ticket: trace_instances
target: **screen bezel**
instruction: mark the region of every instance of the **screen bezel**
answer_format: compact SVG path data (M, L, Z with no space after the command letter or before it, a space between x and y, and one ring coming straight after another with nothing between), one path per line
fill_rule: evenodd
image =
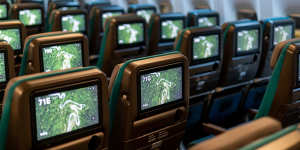
M192 36L190 43L192 43L189 45L191 45L190 49L191 55L191 65L196 65L212 61L219 60L220 60L221 46L222 46L221 41L221 33L218 31L207 31L209 32L199 33L194 33ZM212 35L218 35L218 55L216 56L214 56L207 58L200 59L196 59L192 58L194 57L194 52L193 48L194 42L193 42L195 37L204 36L209 36Z
M164 17L166 18L161 18L159 22L159 33L160 31L159 36L160 36L159 38L159 42L174 42L176 38L176 37L172 39L163 39L162 36L162 22L168 20L182 20L183 22L183 29L180 30L182 31L186 26L185 18L183 17L172 17L168 18L170 17Z
M137 21L136 20L132 21L129 21L117 23L115 27L116 31L116 43L117 49L131 48L134 47L145 46L146 44L146 25L144 21L139 21L141 20ZM143 37L143 41L135 43L124 44L120 44L118 43L119 39L118 34L118 28L120 25L127 24L133 24L136 23L141 23L143 26L143 30L144 34Z
M219 26L219 21L220 23L219 16L219 15L215 13L210 13L212 14L206 14L202 15L202 14L197 15L195 22L195 23L197 26L198 27L199 27L199 23L198 22L199 18L200 18L209 17L207 18L211 17L215 17L216 19L216 25L213 25L215 26ZM213 27L214 26L209 26L209 27Z
M102 28L104 27L104 23L106 23L102 21L103 17L104 12L105 13L112 12L120 12L122 16L124 14L124 10L114 9L110 10L106 9L108 10L103 10L100 15L100 28L102 31L102 32L106 29Z
M85 56L84 52L83 41L67 41L69 42L64 42L52 43L42 44L40 45L39 54L39 55L40 71L43 72L45 72L44 68L43 55L43 48L54 46L61 45L73 44L80 43L81 45L82 62L82 66L81 67L85 66L84 63L85 61L84 54ZM78 67L80 67L79 65ZM69 69L71 69L70 67ZM52 71L54 71L53 69Z
M184 103L185 93L185 86L184 88L185 77L184 70L185 70L183 62L178 62L174 63L166 65L154 67L152 68L142 69L137 72L137 112L138 110L137 119L142 119L168 110L173 109L180 106L183 106L185 102ZM142 110L141 107L141 82L140 84L141 79L140 79L142 75L147 74L154 72L164 71L169 69L178 68L176 67L181 67L182 71L182 98L177 100L160 105L159 105Z
M50 88L46 88L42 90L37 90L33 91L30 95L30 105L31 121L31 125L32 143L34 149L41 149L50 147L77 139L88 135L91 134L103 131L103 116L101 99L102 97L102 88L100 79L92 79L94 80L86 81L81 81L76 83L65 85L54 86ZM99 123L94 125L75 130L67 133L65 133L47 138L39 141L37 139L36 115L35 108L35 97L42 96L53 93L57 92L61 92L69 90L73 90L90 86L94 86L92 85L98 85L98 107Z
M236 28L234 35L234 40L232 40L236 43L234 45L235 47L235 56L242 56L250 54L257 53L260 51L261 45L261 32L262 32L259 25L254 25L256 26L248 26ZM238 51L238 32L242 31L243 30L258 30L258 47L256 49L252 49L247 51L241 52Z
M294 37L295 31L295 26L294 22L293 22L290 20L287 21L277 22L272 25L271 34L270 32L271 37L270 35L271 39L270 37L271 50L273 50L276 46L274 43L274 37L275 31L274 31L276 27L281 26L291 25L292 27L292 33L291 38L292 40L295 36Z
M9 5L6 3L0 3L0 5L5 5L6 7L6 15L7 13L6 17L2 18L0 18L0 20L4 20L8 19L9 13Z
M44 24L44 13L42 9L40 8L23 8L18 10L18 15L17 16L18 20L20 20L21 21L19 17L20 17L20 11L27 10L34 10L39 9L41 13L41 18L42 16L41 20L41 24L33 25L26 25L24 24L25 27L37 27L45 25Z
M6 80L4 82L0 82L1 85L7 84L10 78L9 70L10 68L9 69L8 58L8 54L7 50L3 49L0 49L0 53L3 53L4 55L4 59L5 63L4 61L5 66L5 70Z
M140 8L136 8L134 11L135 14L139 16L137 13L138 11L143 10L152 10L154 15L155 14L157 13L157 12L155 7L138 7ZM147 24L150 23L150 19L148 23L147 20L145 20ZM144 18L141 16L140 16L140 17ZM150 18L151 18L151 17L150 16Z
M70 16L79 15L84 15L85 25L85 30L83 31L78 31L73 33L80 33L87 34L88 23L86 22L88 22L87 17L88 16L84 13L77 12L79 13L66 14L62 14L59 19L60 25L60 31L63 31L62 19L65 15L66 16L72 15ZM72 31L67 31L70 32Z
M18 25L11 25L13 26L9 26L5 27L7 26L0 27L0 30L3 30L16 29L19 31L20 39L20 49L13 49L13 47L7 42L11 47L15 55L16 54L22 54L23 49L23 45L22 42L23 44L23 39L22 28Z

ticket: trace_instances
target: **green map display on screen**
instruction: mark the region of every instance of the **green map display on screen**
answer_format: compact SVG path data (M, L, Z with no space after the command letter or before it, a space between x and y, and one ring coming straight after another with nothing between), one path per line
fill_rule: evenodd
M201 17L199 18L198 19L198 27L206 27L215 26L217 24L216 17Z
M169 69L161 71L141 75L140 80L140 84L141 88L140 92L141 98L141 110L149 109L149 108L153 107L167 103L178 100L183 98L183 94L182 87L183 89L182 80L183 80L182 75L182 67L177 67L175 68Z
M82 32L86 31L85 20L85 15L83 14L80 14L76 15L69 15L63 16L61 20L62 20L62 31L78 32Z
M161 25L161 29L162 33L161 32L162 38L163 39L172 39L176 38L179 31L183 29L183 20L164 20L166 21L162 21Z
M5 5L0 5L0 18L3 19L1 18L6 18L7 16L7 6Z
M257 49L259 45L257 44L259 44L258 39L259 41L259 31L256 29L252 29L254 30L243 30L238 32L238 36L237 39L238 43L237 44L237 48L238 52L242 52L252 50Z
M198 59L203 59L211 57L216 56L218 55L219 43L219 36L217 35L210 35L206 36L202 36L194 37L193 42L193 59L197 60Z
M21 40L20 33L19 29L0 29L0 39L3 40L7 41L9 43L13 50L17 50L21 49Z
M278 26L274 28L274 37L273 44L275 45L283 41L288 40L292 38L292 25L287 25L283 26Z
M74 10L79 9L79 7L75 7L74 5L74 7L70 7L66 6L67 7L60 7L59 10L64 10L62 11L69 10Z
M145 22L149 23L151 16L154 12L154 10L148 9L149 10L146 9L144 10L138 10L136 13L137 15L142 17L147 21Z
M82 47L81 43L74 43L72 44L67 44L52 46L43 48L42 50L43 62L44 71L47 72L55 70L62 70L71 68L75 67L79 67L83 66L82 53Z
M131 44L140 42L144 41L144 28L142 23L132 23L130 24L122 24L118 26L118 44Z
M122 12L106 12L102 14L102 24L104 30L105 21L106 19L112 17L122 15Z
M95 86L90 86L61 92L53 93L47 95L39 96L34 98L35 103L36 131L38 141L66 133L97 124L100 122L99 116L98 99L98 90L97 85L93 85Z
M0 53L0 82L5 82L6 80L6 71L5 58L4 53Z
M25 10L20 10L19 13L19 18L22 23L26 26L30 26L43 24L42 23L42 13L40 9L27 9Z

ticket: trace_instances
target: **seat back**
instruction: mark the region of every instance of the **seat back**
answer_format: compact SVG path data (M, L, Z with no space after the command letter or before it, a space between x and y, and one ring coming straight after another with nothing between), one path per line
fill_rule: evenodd
M227 150L238 149L248 144L265 137L275 133L276 132L280 130L281 130L281 126L280 122L276 120L269 117L265 117L260 119L256 120L250 122L233 128L213 138L200 143L192 147L191 150L199 150L203 149L210 150L220 150L218 149Z
M220 21L219 20L219 13L213 10L207 9L197 9L199 10L195 10L188 12L187 19L187 26L191 27L192 26L203 27L218 26Z
M150 21L150 19L152 15L153 14L157 12L156 7L154 5L146 4L133 4L128 6L128 13L134 13L138 15L139 16L143 17L146 21L148 24Z
M90 50L90 54L93 55L98 55L100 47L101 47L101 41L103 37L104 31L105 20L110 17L116 16L124 14L124 9L119 6L115 5L110 5L112 6L108 6L98 7L96 6L91 9L89 15L89 31L88 36L89 34Z
M180 141L183 136L186 123L187 116L189 92L188 71L188 63L186 58L182 54L174 53L172 54L168 54L135 59L130 60L122 64L117 65L115 68L110 81L109 87L110 101L109 99L111 116L110 121L110 128L111 136L110 143L111 149L147 149L151 148L166 149L177 149Z
M262 54L257 75L257 77L263 77L270 76L272 72L272 70L270 67L270 63L271 57L273 50L278 43L282 41L288 40L294 38L294 32L295 24L293 20L289 18L285 17L281 17L277 18L271 18L261 21L261 23L263 27L263 34L264 40L263 38Z
M29 35L43 32L44 30L44 10L41 4L35 3L16 3L11 6L10 13L10 18L13 19L17 19L21 21L25 26L27 30L27 34Z
M148 44L147 42L148 55L163 53L167 51L172 51L174 42L179 32L179 31L184 29L186 25L186 20L184 15L180 13L169 13L167 14L156 14L152 15L150 21L148 31Z
M14 78L8 84L5 95L4 106L0 127L1 133L0 143L1 149L17 149L21 150L32 149L43 149L47 148L52 149L103 149L108 147L108 121L109 115L106 77L104 73L93 67L91 68L82 68L61 72L42 73Z
M95 6L99 7L103 6L105 7L111 5L110 1L108 0L97 0L91 1L87 0L89 1L84 1L84 5L83 3L85 9L86 9L88 13L89 13L91 9Z
M145 56L146 54L146 24L145 20L141 17L134 14L128 14L126 15L117 16L109 18L106 22L104 34L102 41L98 59L97 66L102 70L109 76L110 76L114 66L120 63L124 62L129 59Z
M200 28L196 27L194 28L188 28L184 30L178 35L174 45L174 49L179 51L187 57L189 61L190 81L190 95L192 96L201 95L216 88L220 77L222 57L221 57L223 52L222 47L222 36L220 27L216 27Z
M259 118L266 115L271 116L278 119L282 122L283 126L287 126L299 122L299 119L296 117L299 113L299 102L298 104L299 96L299 72L298 74L299 68L299 59L300 39L291 39L291 40L280 42L275 48L273 52L270 64L274 71L273 70L272 76L267 87L263 100L256 118Z
M220 85L223 86L239 83L251 80L255 77L258 67L261 54L261 46L262 34L261 25L257 21L244 20L228 23L223 24L222 28L224 33L223 38L224 36L224 48L222 68L220 80Z
M30 36L26 38L25 43L24 55L22 59L21 69L19 75L42 72L47 72L55 70L62 70L76 67L89 66L88 57L88 42L87 37L80 33L52 32L48 33L43 33Z

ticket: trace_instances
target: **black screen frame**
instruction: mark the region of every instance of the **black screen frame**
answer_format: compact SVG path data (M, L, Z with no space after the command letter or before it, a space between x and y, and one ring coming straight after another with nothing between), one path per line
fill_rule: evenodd
M30 95L30 105L31 123L31 127L32 141L33 149L41 149L48 148L54 146L74 140L92 134L103 131L103 122L102 97L102 87L101 80L99 79L92 79L94 80L89 80L79 81L79 82L66 85L53 86L53 87L40 90L34 90ZM42 96L57 92L61 92L69 90L73 90L90 86L94 86L92 85L97 85L98 91L98 107L99 123L88 127L86 127L69 132L54 136L38 141L37 138L37 134L36 119L35 114L36 116L35 107L35 97Z
M289 20L288 21L276 22L273 24L272 23L272 27L270 31L270 43L268 43L272 46L270 46L272 51L276 46L274 43L274 37L275 31L274 31L276 27L280 26L284 26L291 25L292 27L292 32L291 39L292 39L296 36L294 35L295 33L295 23L293 21Z
M155 115L159 113L167 111L175 108L180 106L184 106L185 102L184 100L186 95L185 90L184 81L185 83L185 75L184 71L185 69L184 62L179 61L179 62L174 63L166 65L160 66L159 66L152 68L142 69L137 72L137 112L138 110L137 116L137 120L138 120ZM177 100L160 105L159 105L142 110L141 107L141 79L140 79L142 75L147 74L154 72L157 72L175 68L179 68L177 67L181 67L182 71L182 98Z
M163 17L165 18L161 18L159 22L159 33L160 31L159 36L159 41L160 43L167 42L174 42L176 38L177 37L170 39L163 39L162 36L162 22L168 20L182 20L183 24L183 29L181 29L181 31L184 30L185 26L186 28L186 21L184 17L169 17L171 18L167 17Z
M116 43L116 49L120 50L121 49L131 48L136 47L141 47L146 45L146 24L143 19L143 21L132 20L132 21L121 22L117 23L115 27L116 31L116 40L115 45ZM134 24L137 23L141 23L143 26L143 35L144 33L143 37L143 41L134 43L124 44L120 44L118 43L119 39L118 34L118 28L120 25L127 24Z
M216 31L209 31L201 33L196 33L192 34L192 37L190 42L191 48L190 46L191 56L191 65L195 65L202 64L208 62L219 60L221 59L222 40L222 36L220 31L218 30L214 30ZM209 36L212 35L218 35L218 54L217 56L213 56L208 58L200 59L195 59L193 58L194 54L194 52L193 48L194 42L193 42L195 37L204 36Z
M59 19L60 25L60 31L63 31L62 19L65 15L66 16L72 15L70 16L79 15L84 15L85 26L85 30L83 31L78 31L73 33L81 33L87 35L88 29L88 23L87 14L85 13L77 12L79 13L65 14L60 15ZM72 31L67 31L70 32Z
M44 14L43 9L39 8L23 8L18 10L18 15L17 16L18 20L20 20L21 21L19 17L20 17L19 13L20 15L20 11L27 10L34 10L39 9L41 13L41 18L42 16L41 20L41 24L31 25L26 25L24 24L25 27L37 27L44 26Z
M82 67L86 66L84 64L85 61L84 54L85 56L84 52L84 48L83 41L69 41L67 42L57 43L53 43L41 44L39 50L39 54L40 70L41 72L45 72L44 68L43 55L43 48L54 46L61 45L73 44L80 43L81 45L82 62L82 66L80 67ZM77 66L79 67L81 66ZM54 71L53 69L52 71Z
M256 25L252 26L248 26L240 27L236 28L234 35L234 39L233 41L235 42L234 45L235 56L243 56L256 53L260 52L262 39L261 40L262 36L261 37L262 32L260 26L261 25ZM258 30L258 47L256 49L252 49L244 52L239 52L238 49L238 32L242 31L244 30Z

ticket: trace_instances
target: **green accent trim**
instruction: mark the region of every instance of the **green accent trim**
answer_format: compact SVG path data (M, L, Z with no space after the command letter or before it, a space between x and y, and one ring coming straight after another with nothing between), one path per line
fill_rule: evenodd
M102 68L104 59L104 55L107 41L109 30L110 32L110 21L111 23L110 19L108 19L105 24L105 29L104 34L101 41L101 45L98 59L97 64L96 66L100 69Z
M258 112L255 117L255 119L257 119L268 115L272 105L276 92L278 85L279 80L281 71L282 71L282 67L284 62L284 60L286 53L287 48L288 50L289 45L293 43L294 42L289 42L287 43L286 43L281 52L279 58L276 63L274 71L273 70L271 78L269 81L267 88L260 106Z
M180 52L174 51L172 52L156 55L150 56L134 59L129 60L124 63L119 70L117 75L115 79L112 87L112 91L110 96L109 103L110 118L109 122L110 126L109 131L110 135L111 135L114 122L115 114L116 110L116 106L119 99L121 83L122 83L123 74L125 69L128 65L129 64L136 61L152 58L162 56L173 54L176 54Z
M268 136L267 137L252 143L241 148L240 150L254 150L273 141L274 141L285 135L286 135L295 130L296 130L298 125L293 125L280 131L275 133L275 134Z
M69 34L75 34L73 33L69 33L63 32L65 33L51 33L44 35L35 35L28 39L26 43L25 44L24 50L23 53L23 57L21 63L20 71L19 72L19 76L20 76L24 75L27 67L27 63L26 65L27 62L28 52L30 44L34 39L42 37L56 36L60 35Z
M6 146L6 140L8 129L9 120L10 118L11 106L13 98L14 92L17 86L24 82L43 78L56 76L66 74L71 73L88 70L97 68L93 66L92 67L88 67L70 70L69 71L59 72L49 73L36 76L33 76L26 78L18 80L11 85L9 89L6 90L7 94L4 101L5 103L0 123L0 134L1 132L0 141L0 149L4 150Z

